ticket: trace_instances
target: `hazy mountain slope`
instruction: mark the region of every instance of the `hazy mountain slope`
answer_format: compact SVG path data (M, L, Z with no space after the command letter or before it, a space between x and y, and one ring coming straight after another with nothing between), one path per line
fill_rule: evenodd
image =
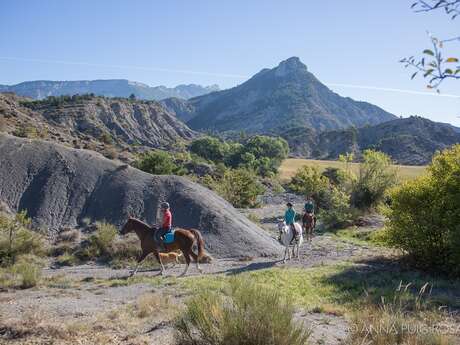
M156 101L136 101L87 96L81 97L63 97L59 99L51 100L32 101L20 98L12 94L0 94L0 113L5 117L3 130L11 133L25 126L37 128L39 136L75 146L85 147L85 144L93 140L116 144L128 148L133 144L141 145L158 148L169 148L178 142L192 139L196 134ZM74 141L80 144L76 146Z
M114 79L112 80L70 81L29 81L14 85L0 85L0 92L13 92L21 96L28 97L35 99L41 99L52 96L83 94L92 93L96 95L110 97L127 97L133 94L139 99L154 100L159 100L171 97L175 97L187 99L193 97L199 96L219 89L217 85L207 86L202 86L194 84L184 85L179 85L173 88L168 88L164 86L151 87L145 84L121 79Z
M373 125L396 118L395 116L370 103L360 102L337 95L316 79L298 58L293 57L282 62L276 67L272 69L264 69L242 84L230 89L211 93L206 95L193 98L186 102L182 102L178 105L187 112L174 109L175 103L167 104L168 108L174 110L179 117L185 120L190 127L197 130L234 131L239 131L243 130L250 133L263 133L280 131L299 126L309 127L318 131L345 128L353 126Z
M387 153L399 164L419 165L428 164L435 152L460 142L460 135L452 125L434 122L420 117L410 117L386 122L377 125L360 128L351 128L346 130L328 131L320 133L316 133L307 128L298 128L283 132L281 136L288 140L292 154L302 157L321 159L337 159L339 155L348 152L353 152L359 156L363 150L371 148Z
M281 247L265 232L238 212L226 201L211 191L185 178L176 176L154 176L125 165L106 159L92 151L70 149L63 146L38 140L22 139L0 134L0 156L2 160L0 167L0 200L8 205L13 211L26 210L36 226L47 230L51 237L60 227L75 227L82 224L84 218L88 218L93 221L104 220L119 226L125 222L130 214L153 224L160 201L169 201L174 212L174 225L179 227L196 228L203 233L207 250L217 257L275 255L279 253Z

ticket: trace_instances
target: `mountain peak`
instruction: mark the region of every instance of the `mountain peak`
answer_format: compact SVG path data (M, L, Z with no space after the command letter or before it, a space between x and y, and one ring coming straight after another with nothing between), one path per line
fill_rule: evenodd
M280 62L278 66L275 69L275 74L278 76L282 76L287 75L291 73L296 73L300 72L307 71L307 66L301 62L299 58L297 57L292 57Z

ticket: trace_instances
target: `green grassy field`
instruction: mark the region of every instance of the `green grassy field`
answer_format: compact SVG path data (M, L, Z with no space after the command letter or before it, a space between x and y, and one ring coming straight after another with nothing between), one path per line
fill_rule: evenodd
M316 166L320 171L322 171L329 167L338 168L343 168L345 167L344 163L337 161L318 160L306 159L285 159L280 168L280 176L283 181L287 180L294 176L297 170L303 166L308 165L312 166ZM426 168L425 166L411 166L397 165L401 179L404 180L416 178L422 174ZM351 169L356 173L358 172L360 163L351 163Z

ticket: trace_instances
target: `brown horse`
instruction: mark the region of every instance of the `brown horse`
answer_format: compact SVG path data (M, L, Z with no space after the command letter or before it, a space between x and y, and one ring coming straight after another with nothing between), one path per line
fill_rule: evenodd
M304 213L302 220L303 227L306 233L306 240L311 243L313 236L313 231L315 227L316 223L316 217L312 214L308 213Z
M204 241L200 232L195 229L186 229L176 228L174 238L174 242L170 244L165 244L166 252L170 252L180 250L183 254L186 261L186 266L184 271L180 276L185 275L189 267L192 258L196 262L196 266L201 274L202 271L199 265L200 258L204 256ZM135 270L130 274L132 275L136 274L140 263L152 252L161 266L161 274L164 274L165 269L158 251L157 246L154 240L154 232L156 229L151 227L145 223L133 217L130 217L123 227L120 234L124 235L130 232L134 231L140 240L141 244L142 253L138 259ZM198 254L195 254L192 249L195 243L197 243L198 249Z

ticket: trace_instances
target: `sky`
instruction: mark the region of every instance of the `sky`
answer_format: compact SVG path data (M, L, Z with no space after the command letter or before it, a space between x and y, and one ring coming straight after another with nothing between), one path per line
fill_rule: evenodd
M398 62L401 58L418 54L429 46L428 31L439 37L448 38L460 35L460 17L454 22L441 12L416 14L409 8L414 0L244 0L219 1L207 0L82 0L74 1L52 0L0 0L0 84L12 84L32 80L82 80L122 78L145 83L152 86L160 85L173 86L184 83L217 84L224 89L240 84L263 68L271 68L291 56L298 56L316 77L340 95L373 103L399 116L420 115L436 121L447 122L460 126L460 81L447 81L441 85L441 94L437 95L427 89L424 79L410 80L411 73ZM448 49L459 52L460 42L453 42Z

